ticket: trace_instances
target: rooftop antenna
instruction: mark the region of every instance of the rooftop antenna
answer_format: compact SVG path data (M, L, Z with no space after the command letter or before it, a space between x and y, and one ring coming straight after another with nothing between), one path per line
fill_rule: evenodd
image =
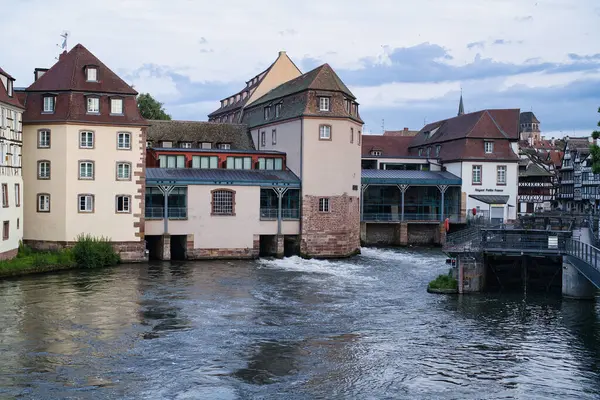
M385 131L384 126L384 121L386 120L382 119L382 123L381 127L382 129L382 133L386 132Z

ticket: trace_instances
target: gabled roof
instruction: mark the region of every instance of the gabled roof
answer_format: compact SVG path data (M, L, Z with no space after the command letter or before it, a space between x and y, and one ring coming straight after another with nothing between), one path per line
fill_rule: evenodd
M519 171L519 176L522 177L545 176L552 176L552 173L551 173L543 167L534 162L531 162L523 171Z
M566 146L568 146L569 150L589 150L590 143L589 138L585 137L579 137L575 138L569 138L567 141Z
M522 112L520 115L520 123L540 123L540 122L536 117L533 112Z
M411 130L407 129L409 128L405 128L402 130L397 130L387 131L389 130L384 131L383 136L408 136L413 137L417 135L419 131Z
M6 76L9 80L13 82L13 96L8 96L7 88L0 79L0 103L4 103L23 109L25 108L19 100L18 95L14 88L14 79L10 75L0 68L0 74Z
M361 146L363 156L370 156L371 151L376 150L381 151L383 156L390 157L392 156L403 157L409 156L408 147L413 138L412 136L367 135L363 135Z
M277 99L311 89L316 90L341 92L353 99L356 99L352 93L328 64L324 64L296 78L284 83L273 89L260 98L255 101L252 106L270 102Z
M150 125L147 131L147 140L154 141L191 142L230 143L233 150L254 150L254 146L252 140L248 134L247 125L198 121L181 121L149 120Z
M137 95L137 92L104 64L94 55L81 44L77 44L68 52L64 52L59 56L59 60L45 73L26 89L27 92L38 91L77 91L109 93L128 95ZM86 79L85 66L96 66L98 69L98 82L88 82Z
M8 79L15 80L11 75L6 72L0 67L0 74L6 76Z

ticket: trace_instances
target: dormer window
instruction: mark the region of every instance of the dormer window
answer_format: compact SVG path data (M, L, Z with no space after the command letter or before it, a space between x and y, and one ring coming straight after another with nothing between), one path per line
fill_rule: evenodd
M48 95L43 97L43 112L46 113L54 113L55 109L55 96Z
M275 109L275 118L278 118L280 116L281 112L281 110L282 104L280 103L281 104L276 104Z
M436 157L439 156L441 148L441 145L436 145Z
M372 156L381 156L382 154L383 153L379 150L372 150L371 153Z
M493 153L493 142L489 141L485 141L484 144L484 150L486 154L489 154Z
M122 115L123 113L123 99L119 98L112 98L111 101L111 114Z
M97 82L97 68L95 67L87 67L86 70L86 80L89 82Z
M320 97L319 100L319 110L322 111L330 111L330 101L329 97Z
M351 104L350 100L346 99L345 100L345 110L349 115L351 112Z
M269 107L265 107L264 110L264 119L267 120L270 118L270 105Z
M8 79L7 84L7 93L9 97L12 97L13 95L13 81L10 79Z
M420 148L418 150L418 155L421 156L423 155L423 150L424 149Z
M97 97L88 97L87 100L87 113L96 114L100 113L99 112L99 98Z

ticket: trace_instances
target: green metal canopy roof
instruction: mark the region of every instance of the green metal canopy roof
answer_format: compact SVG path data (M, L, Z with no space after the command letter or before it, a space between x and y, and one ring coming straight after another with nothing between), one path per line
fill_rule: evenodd
M397 170L362 169L361 174L361 180L362 184L397 184L420 185L462 185L462 179L447 171L419 171Z
M288 170L250 170L216 169L180 168L146 168L146 185L168 184L179 185L226 185L249 186L280 186L300 188L300 179L292 172Z

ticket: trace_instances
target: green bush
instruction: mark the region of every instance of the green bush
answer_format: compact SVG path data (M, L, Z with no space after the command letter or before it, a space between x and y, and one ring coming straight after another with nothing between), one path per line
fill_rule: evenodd
M89 234L85 235L82 234L77 237L77 241L72 250L72 252L75 262L79 268L96 268L117 265L120 261L120 257L114 250L108 238L101 237L99 238L93 237Z
M457 280L453 278L450 274L441 274L434 280L429 283L429 289L451 289L458 290L458 284Z

